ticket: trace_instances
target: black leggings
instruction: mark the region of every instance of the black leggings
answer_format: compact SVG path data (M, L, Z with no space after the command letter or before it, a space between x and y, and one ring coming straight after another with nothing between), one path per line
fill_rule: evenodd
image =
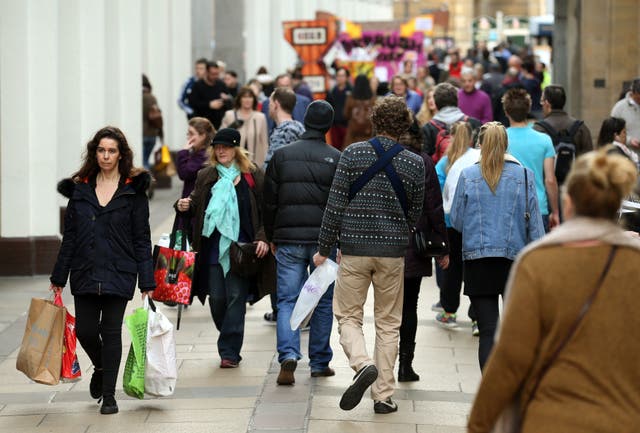
M416 277L412 278L404 277L404 287L403 310L400 331L400 352L413 352L413 345L415 344L415 340L417 329L417 314L418 298L422 277Z
M121 334L123 318L128 300L122 297L110 296L85 295L74 297L76 320L76 332L78 340L89 357L95 368L103 370L103 396L115 396L115 387L122 354L122 341Z
M449 241L449 265L447 269L442 269L436 264L437 283L440 289L440 302L445 312L450 313L457 313L460 303L460 294L463 281L462 237L461 233L452 228L447 228L447 233ZM477 319L473 309L473 305L469 305L468 316L472 321L476 321Z
M477 316L478 327L480 332L478 354L480 369L483 370L485 364L491 352L494 342L494 336L499 319L499 295L484 295L482 296L470 296L471 303Z

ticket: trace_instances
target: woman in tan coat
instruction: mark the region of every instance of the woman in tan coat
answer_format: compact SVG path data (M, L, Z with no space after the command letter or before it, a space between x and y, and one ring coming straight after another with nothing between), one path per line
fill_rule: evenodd
M637 432L640 425L640 336L636 331L640 327L638 285L640 278L640 240L625 233L614 223L622 198L628 195L636 181L637 173L632 163L617 155L607 155L602 152L590 152L577 159L567 180L563 206L566 222L546 236L523 250L513 267L507 288L504 317L498 339L484 371L484 375L470 417L468 431L472 433L490 432L497 422L497 431L544 432ZM507 424L507 415L519 414L521 421ZM520 429L505 429L508 424L518 425Z
M250 87L242 87L238 92L235 102L234 109L226 112L221 123L221 128L230 128L237 129L241 135L241 140L240 147L248 150L252 162L258 167L263 167L268 147L268 141L267 124L265 115L257 110L258 100Z

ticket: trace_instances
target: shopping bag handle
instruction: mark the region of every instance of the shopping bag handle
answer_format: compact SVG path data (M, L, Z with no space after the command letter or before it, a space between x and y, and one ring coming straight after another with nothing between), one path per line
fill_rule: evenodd
M191 217L183 215L183 213L176 210L176 214L170 236L170 240L169 249L175 249L176 239L176 233L178 229L178 222L181 221L182 223L182 232L180 250L183 251L187 250L186 244L188 240L191 244L192 240L190 239L191 231Z
M154 312L156 312L156 306L154 302L151 298L150 296L146 296L145 299L145 308L149 309Z
M64 304L60 292L55 292L54 297L54 302L53 300L54 305L61 307L64 307Z

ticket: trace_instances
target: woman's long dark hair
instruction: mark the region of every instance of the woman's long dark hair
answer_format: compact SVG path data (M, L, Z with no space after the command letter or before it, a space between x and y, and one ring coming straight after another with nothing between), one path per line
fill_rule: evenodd
M368 77L364 74L360 74L356 77L352 93L352 98L360 100L368 100L372 98L373 94Z
M100 169L97 159L97 148L102 138L107 138L115 140L118 144L118 148L121 158L118 163L118 169L122 182L129 177L138 174L143 170L134 168L133 163L133 153L123 133L119 128L112 126L107 126L97 131L91 140L87 143L87 147L83 157L84 159L81 168L71 177L77 181L87 178L93 178L99 173Z
M603 123L602 123L597 142L597 147L602 147L612 143L614 140L614 136L618 134L624 129L626 125L626 121L624 119L616 117L611 117L604 119Z

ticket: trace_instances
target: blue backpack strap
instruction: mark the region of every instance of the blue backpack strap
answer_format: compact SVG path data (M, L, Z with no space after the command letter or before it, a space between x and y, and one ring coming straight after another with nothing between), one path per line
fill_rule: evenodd
M398 176L396 171L390 163L393 158L404 149L398 142L386 152L377 138L374 138L368 141L372 146L378 156L378 160L371 166L351 185L349 193L349 201L351 201L355 196L376 174L384 169L395 192L405 215L408 216L408 210L406 194L402 182Z

